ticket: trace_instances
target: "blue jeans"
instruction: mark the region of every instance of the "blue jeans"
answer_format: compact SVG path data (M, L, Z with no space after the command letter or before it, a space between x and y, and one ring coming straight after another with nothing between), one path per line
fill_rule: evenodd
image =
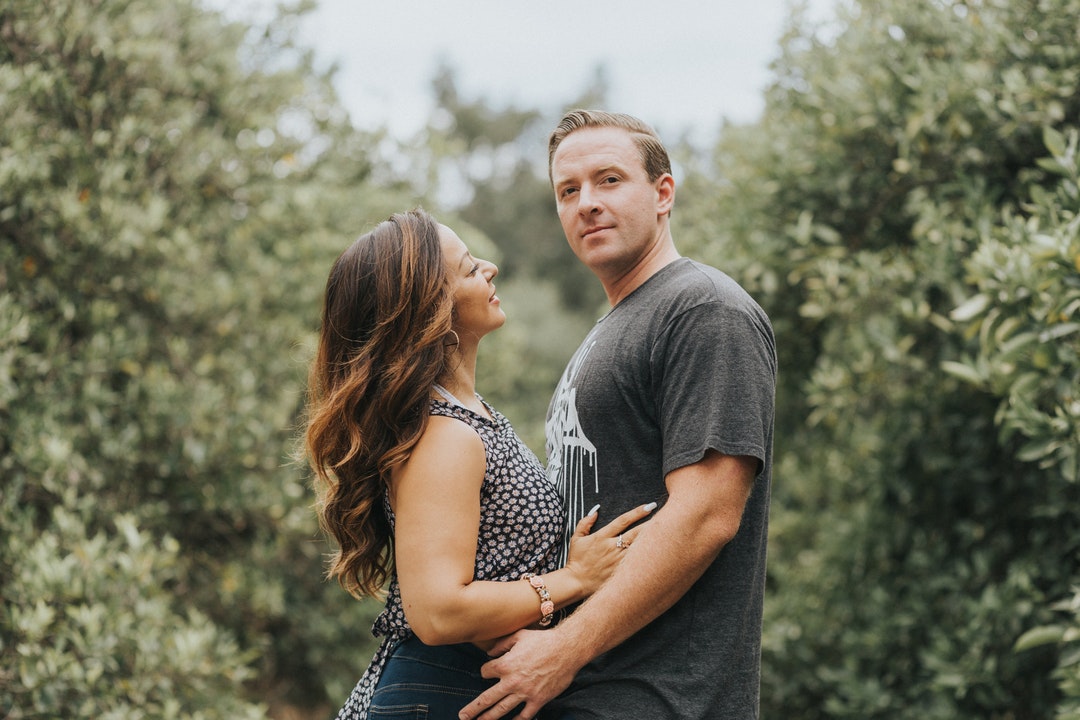
M490 659L484 651L469 643L441 646L427 646L413 636L398 645L386 665L374 692L369 713L370 719L456 720L460 710L496 681L481 677L480 666Z

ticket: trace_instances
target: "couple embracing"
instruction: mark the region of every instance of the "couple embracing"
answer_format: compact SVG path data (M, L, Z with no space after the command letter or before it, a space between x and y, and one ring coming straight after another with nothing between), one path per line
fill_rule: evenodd
M599 278L611 306L572 355L546 414L547 469L517 437L507 420L477 393L475 370L479 341L506 321L495 288L496 265L473 256L454 232L420 209L395 215L358 239L336 260L327 282L318 350L311 370L306 448L317 478L319 521L340 547L328 571L356 596L375 595L389 582L385 606L372 630L384 640L337 719L387 718L584 720L638 718L745 720L758 717L761 631L771 474L776 357L772 328L766 314L735 281L716 269L679 256L669 226L676 191L668 155L655 130L629 115L577 110L565 115L549 138L549 173L562 226L573 253Z

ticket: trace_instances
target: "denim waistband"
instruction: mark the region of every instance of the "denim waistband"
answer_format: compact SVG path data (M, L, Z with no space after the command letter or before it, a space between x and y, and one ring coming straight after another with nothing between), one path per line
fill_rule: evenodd
M437 646L430 646L423 643L416 637L409 637L396 646L392 654L392 658L413 660L438 667L461 671L476 670L477 674L481 665L491 659L484 651L471 643L465 643Z

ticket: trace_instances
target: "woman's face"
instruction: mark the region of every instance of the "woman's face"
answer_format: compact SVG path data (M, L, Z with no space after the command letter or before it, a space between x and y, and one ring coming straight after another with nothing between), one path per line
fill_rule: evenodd
M492 281L499 271L493 263L473 257L461 239L448 227L440 224L439 233L443 255L452 290L454 309L453 328L461 338L471 337L478 340L489 332L502 326L506 319Z

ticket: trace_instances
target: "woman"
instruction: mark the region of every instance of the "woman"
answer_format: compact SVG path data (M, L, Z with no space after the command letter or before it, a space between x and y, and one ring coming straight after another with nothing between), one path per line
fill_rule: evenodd
M556 568L563 523L560 499L535 456L522 444L507 421L475 392L476 353L481 338L506 320L494 288L495 264L474 258L456 234L421 210L395 215L358 239L334 264L327 283L318 351L311 372L306 446L316 475L320 522L340 546L328 570L352 595L376 595L390 579L387 601L372 630L385 639L338 718L403 717L456 718L458 710L490 684L479 671L494 640L528 625L548 625L555 611L590 595L618 564L618 552L636 533L628 528L653 510L649 505L627 513L590 536L596 509L577 524L566 567Z

